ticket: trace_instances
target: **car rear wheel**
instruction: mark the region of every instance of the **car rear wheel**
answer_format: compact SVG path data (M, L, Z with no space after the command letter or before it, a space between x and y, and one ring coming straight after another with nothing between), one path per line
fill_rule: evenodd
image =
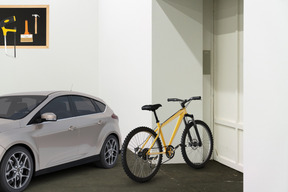
M119 152L119 146L118 139L113 135L109 135L111 136L108 136L103 145L101 150L100 157L100 161L96 162L96 165L100 167L108 169L109 168L113 168L116 164Z
M23 147L19 146L11 148L3 157L0 168L0 187L3 191L18 192L23 191L29 184L33 175L34 167L33 160L31 155L28 150Z

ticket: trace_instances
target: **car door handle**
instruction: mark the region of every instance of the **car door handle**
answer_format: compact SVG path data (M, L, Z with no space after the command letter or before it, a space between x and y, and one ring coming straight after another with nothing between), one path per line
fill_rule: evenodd
M71 126L67 129L70 131L74 131L76 128L77 127Z
M100 120L96 123L99 125L100 125L104 122L101 120Z

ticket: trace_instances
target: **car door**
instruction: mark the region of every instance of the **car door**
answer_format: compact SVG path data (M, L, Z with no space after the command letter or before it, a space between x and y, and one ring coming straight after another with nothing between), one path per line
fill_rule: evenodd
M70 96L71 101L73 106L74 106L77 116L78 122L77 120L77 125L79 132L79 155L82 157L86 157L94 155L98 153L102 149L98 149L96 145L101 131L105 124L102 113L98 113L101 112L95 106L90 98L79 96Z
M58 165L72 161L78 159L78 136L79 132L76 126L77 120L73 116L70 103L67 96L62 96L54 99L45 106L45 107L40 110L39 115L49 112L55 113L57 117L57 121L49 121L38 124L34 136L36 140L39 152L40 167L41 169L50 167Z

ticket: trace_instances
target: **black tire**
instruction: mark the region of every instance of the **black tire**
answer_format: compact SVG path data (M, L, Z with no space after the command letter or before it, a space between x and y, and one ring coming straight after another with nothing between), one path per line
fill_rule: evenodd
M28 150L23 147L19 146L16 146L7 151L2 160L0 167L0 186L1 190L5 191L14 192L20 192L25 190L28 186L32 178L34 171L34 164L33 159L31 155Z
M158 171L160 167L162 160L162 154L158 153L162 151L162 145L160 140L158 137L153 147L150 152L154 152L158 154L152 155L147 155L148 150L152 144L155 139L157 135L152 129L145 127L140 127L131 131L126 137L121 150L122 164L124 170L128 177L137 182L145 182L150 180ZM144 145L145 141L149 138L148 142Z
M182 155L186 163L190 166L197 169L199 168L203 168L208 161L211 157L213 149L213 139L211 131L208 126L207 124L202 121L196 119L195 123L196 123L199 134L202 141L202 145L200 147L199 145L199 141L197 136L196 135L195 127L193 123L192 122L187 125L183 132L181 140L181 149ZM192 141L190 141L188 132L189 134L190 132L192 139Z
M100 154L100 160L96 162L96 166L107 169L112 168L116 165L118 157L119 151L119 144L118 139L113 135L109 135L111 136L108 136L103 144Z

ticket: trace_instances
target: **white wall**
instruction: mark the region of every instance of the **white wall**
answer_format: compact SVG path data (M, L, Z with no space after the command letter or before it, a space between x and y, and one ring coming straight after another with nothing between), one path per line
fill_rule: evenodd
M24 2L20 0L3 0L0 5L29 5L40 5L38 4L50 5L49 22L49 49L17 49L17 59L15 59L6 56L3 49L0 50L0 63L1 67L0 74L0 94L15 92L30 91L53 90L69 90L73 86L73 91L81 91L95 95L99 95L97 86L98 82L98 46L98 16L97 12L98 8L98 1L90 0L85 1L75 0L66 1L62 0L32 0Z
M244 5L244 103L244 124L245 128L244 141L244 188L245 192L253 192L257 191L266 192L288 192L288 123L287 119L288 99L288 76L288 59L287 55L288 43L288 28L287 24L288 12L288 1L278 0L271 1L253 0L255 1L245 0Z
M131 130L141 125L151 126L151 114L140 110L143 104L151 103L152 69L151 70L152 61L151 54L152 50L151 39L152 28L151 11L151 0L99 0L99 71L98 75L99 83L99 95L106 100L120 119L120 128L124 139Z
M153 103L161 103L163 107L158 110L157 114L161 122L164 121L181 108L180 103L167 103L167 98L175 98L186 99L195 96L203 96L202 67L202 60L203 12L202 1L194 0L156 0L152 2L153 8L153 18L152 22L153 30L153 47L152 56L153 60L152 69L152 99ZM202 119L202 101L193 101L187 111L194 114L196 119ZM174 121L162 129L165 139L167 145L177 120ZM183 122L172 144L174 147L180 143L182 133L184 129ZM179 148L176 152L175 157L168 163L177 163L184 162ZM154 126L156 125L154 115L153 120Z
M4 49L1 49L0 58L1 67L0 74L0 94L4 94L14 92L52 90L68 90L79 91L102 97L112 107L120 119L120 125L124 138L128 132L137 126L142 125L151 126L151 115L141 111L141 106L147 103L151 103L152 70L151 45L152 40L151 1L143 0L139 1L123 0L119 1L113 0L86 0L85 2L78 0L65 1L51 0L32 0L25 4L35 5L43 4L49 6L49 49L18 49L16 59L5 56ZM0 2L1 4L14 5L24 4L21 0L9 0Z

